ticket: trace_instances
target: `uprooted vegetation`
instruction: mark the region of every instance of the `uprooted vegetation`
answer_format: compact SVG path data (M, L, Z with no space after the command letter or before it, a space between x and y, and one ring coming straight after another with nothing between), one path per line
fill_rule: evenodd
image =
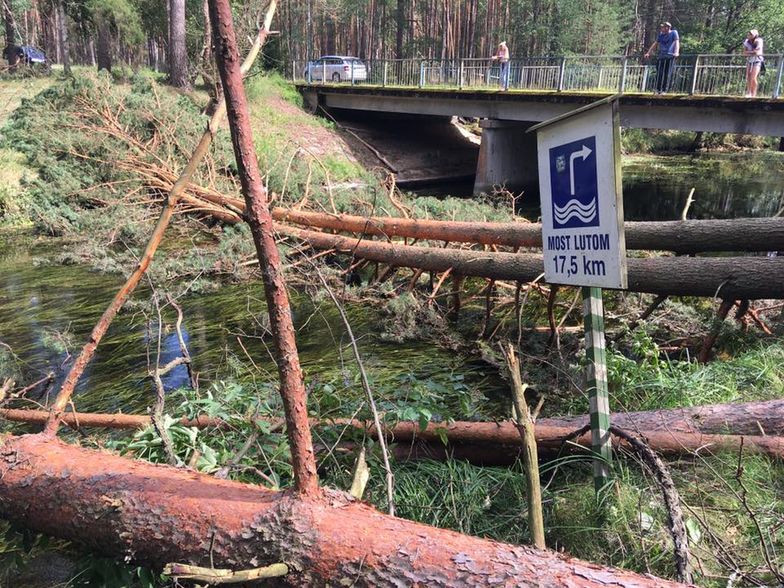
M86 77L49 89L16 114L4 132L5 142L24 154L37 175L27 179L24 209L39 231L73 239L75 243L58 261L88 263L107 271L128 272L161 202L204 127L199 100L169 92L143 76L123 87L105 78ZM379 280L372 264L355 267L361 285L343 290L346 302L383 304L389 338L430 338L463 350L473 347L491 365L500 365L494 339L523 325L528 359L524 376L547 395L546 413L585 412L580 376L581 341L575 332L562 334L558 346L537 328L548 323L546 287L530 288L519 315L513 288L498 284L488 317L485 281L469 280L457 331L445 318L446 304L437 292L438 276L408 275ZM780 338L773 344L757 343L730 362L702 368L683 358L695 346L694 331L706 330L712 315L712 304L668 301L642 332L622 339L611 356L612 408L629 410L780 396L783 380ZM753 585L770 577L762 550L782 542L781 467L765 458L729 456L686 458L673 466L689 514L687 525L704 585L726 585L728 576ZM643 466L617 461L615 482L599 509L590 488L589 465L566 460L547 466L543 477L553 476L545 496L549 543L579 556L667 576L672 575L666 514L656 499L656 485ZM326 156L291 138L302 128L323 129L324 123L312 122L293 110L283 114L274 110L256 122L274 128L256 143L269 186L280 204L363 214L398 215L401 207L415 217L509 219L508 205L431 199L404 200L346 158ZM226 468L233 478L285 488L291 480L283 433L249 424L243 414L280 415L280 407L272 383L248 384L257 375L247 366L227 375L233 381L171 397L167 410L175 417L206 413L230 421L232 429L197 431L166 420L180 460L206 473ZM526 542L528 531L520 511L524 493L519 468L497 471L451 461L396 465L396 499L402 516L512 542ZM176 236L153 266L153 282L174 291L186 280L191 291L213 287L221 281L252 278L254 253L245 225L223 226L205 212L185 203ZM388 418L421 421L508 416L505 397L486 410L487 400L456 378L443 382L391 375L379 367L372 382ZM355 368L344 368L339 375L322 380L310 374L310 408L315 418L369 416ZM190 193L238 194L228 133L222 130ZM318 440L327 450L321 462L323 477L341 488L349 486L354 453L338 446L338 440L362 443L363 437L327 429ZM166 461L160 438L153 428L111 443L110 447L154 461ZM313 289L312 262L295 242L282 243L294 282ZM615 298L609 306L610 327L617 330L650 300L632 296ZM724 353L739 352L757 339L753 326L725 327L719 349ZM573 327L580 321L573 291L553 294L553 319ZM369 500L383 508L386 502L377 447L371 443ZM331 259L321 269L334 280L347 276L348 264ZM276 83L257 78L250 82L258 100L275 91ZM232 464L248 437L256 439L244 456ZM98 435L86 442L106 446L106 439ZM745 506L763 523L761 534ZM597 534L595 524L603 516L605 529ZM781 334L780 319L772 326Z

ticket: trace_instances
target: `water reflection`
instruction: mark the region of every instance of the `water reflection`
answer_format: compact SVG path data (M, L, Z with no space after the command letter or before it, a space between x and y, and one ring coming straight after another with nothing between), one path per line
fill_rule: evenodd
M633 221L658 221L679 219L690 190L695 189L695 201L690 210L689 219L714 219L773 216L784 207L784 154L772 152L753 153L662 156L623 156L623 186L625 219ZM473 181L452 183L443 183L414 191L419 195L472 197ZM518 202L518 213L530 219L538 219L540 215L539 197L525 194Z
M76 354L122 281L118 276L99 274L80 266L40 265L33 262L35 254L46 258L48 244L27 243L28 249L4 240L0 233L0 248L13 247L18 255L0 257L0 338L23 360L17 367L27 375L24 381L32 381L63 364L67 353L54 349L44 333L70 332ZM216 378L226 378L241 368L255 367L252 378L263 381L277 378L266 319L266 308L260 283L225 287L213 294L188 297L179 301L184 314L182 331L203 387ZM148 342L150 363L156 362L158 339L157 319L148 326L145 314L126 309L114 320L78 385L74 396L77 408L87 411L143 412L154 402L154 386L148 375ZM448 384L455 373L465 375L465 382L488 396L505 394L506 386L497 376L484 374L482 363L421 342L396 343L382 339L378 311L359 305L347 308L370 377L378 382L390 382L407 374ZM294 294L292 302L301 360L308 382L353 379L354 359L348 347L349 339L339 315L332 304L315 304L309 298ZM164 318L159 365L163 366L181 354L172 313ZM188 384L188 369L181 364L163 377L166 391ZM149 291L136 294L138 299L149 299ZM57 372L58 385L65 376L64 369Z

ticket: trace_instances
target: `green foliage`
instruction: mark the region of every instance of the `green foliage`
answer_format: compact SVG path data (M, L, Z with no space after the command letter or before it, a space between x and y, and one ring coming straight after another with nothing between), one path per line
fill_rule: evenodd
M107 20L117 32L122 41L130 45L139 45L147 39L138 10L130 0L88 0L87 7L91 14L94 21L99 20Z
M718 361L700 365L695 361L673 361L659 350L655 342L643 328L635 332L631 350L628 355L615 351L608 352L608 375L611 393L611 400L614 410L649 410L738 401L749 401L776 398L784 387L784 347L780 343L759 345L739 354L730 361Z
M276 394L272 386L265 385L255 386L219 381L200 394L182 389L173 396L179 401L164 418L164 426L172 441L176 455L180 462L189 464L204 473L213 473L228 463L249 436L254 435L259 438L232 471L232 478L278 487L288 484L291 476L288 447L283 432L273 430L270 419L279 413ZM150 426L135 434L132 439L114 440L111 445L119 451L157 463L167 463L161 439L154 427ZM224 422L228 427L213 427L202 429L184 426L179 420L183 418L194 418L201 414Z

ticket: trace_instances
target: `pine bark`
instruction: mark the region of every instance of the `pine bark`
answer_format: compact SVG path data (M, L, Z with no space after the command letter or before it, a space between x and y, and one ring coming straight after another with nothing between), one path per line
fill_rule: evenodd
M784 297L784 258L750 257L660 257L656 258L627 258L629 291L678 296L717 296L727 299L778 299ZM382 262L395 267L420 268L424 270L441 272L449 270L460 275L525 282L530 282L542 274L543 256L535 254L489 252L412 246L384 243L278 226L279 233L297 238L318 249L331 249L359 258Z
M127 556L139 564L159 568L171 562L238 570L282 563L292 571L278 582L291 586L323 586L332 585L377 586L406 585L457 587L496 584L534 588L572 586L584 588L628 587L663 588L678 586L674 582L584 562L550 551L494 542L387 516L341 492L327 491L323 497L304 499L290 494L223 480L168 466L158 466L31 436L0 438L0 515L32 530L80 542L99 552L118 557Z
M260 266L268 309L280 382L280 393L283 401L296 490L304 496L318 494L318 479L307 410L307 398L296 343L291 311L280 259L273 232L273 222L269 207L267 190L262 180L257 161L246 97L244 91L238 50L233 26L231 8L228 0L210 0L209 5L215 55L222 82L238 173L245 201L246 211Z
M70 48L68 34L67 16L64 7L64 0L57 0L55 7L57 14L57 43L59 50L61 61L65 75L70 75L71 71Z
M111 24L108 20L108 17L104 15L98 15L96 24L97 28L96 54L97 66L98 70L105 70L110 72L112 67L112 45L113 41L112 36Z
M394 217L365 217L342 214L338 215L276 208L273 212L275 220L311 227L377 236L460 242L516 247L542 247L541 227L540 223L514 222L505 223L495 222L444 221L424 219L409 219ZM685 254L712 251L766 251L784 249L784 218L744 218L739 219L638 222L625 222L626 248L632 250L659 250Z
M5 26L5 46L3 52L4 56L8 63L9 68L12 72L18 63L18 56L16 51L15 34L15 21L13 9L13 0L3 0L1 1L4 22Z
M175 87L185 89L190 87L186 41L186 25L185 0L169 0L169 65L170 83Z

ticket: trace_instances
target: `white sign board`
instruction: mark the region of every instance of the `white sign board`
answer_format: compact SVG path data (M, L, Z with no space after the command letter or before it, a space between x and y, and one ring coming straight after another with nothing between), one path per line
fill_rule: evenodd
M540 184L545 281L556 284L626 289L627 279L620 163L620 131L617 101L604 102L596 106L537 126L539 180Z

